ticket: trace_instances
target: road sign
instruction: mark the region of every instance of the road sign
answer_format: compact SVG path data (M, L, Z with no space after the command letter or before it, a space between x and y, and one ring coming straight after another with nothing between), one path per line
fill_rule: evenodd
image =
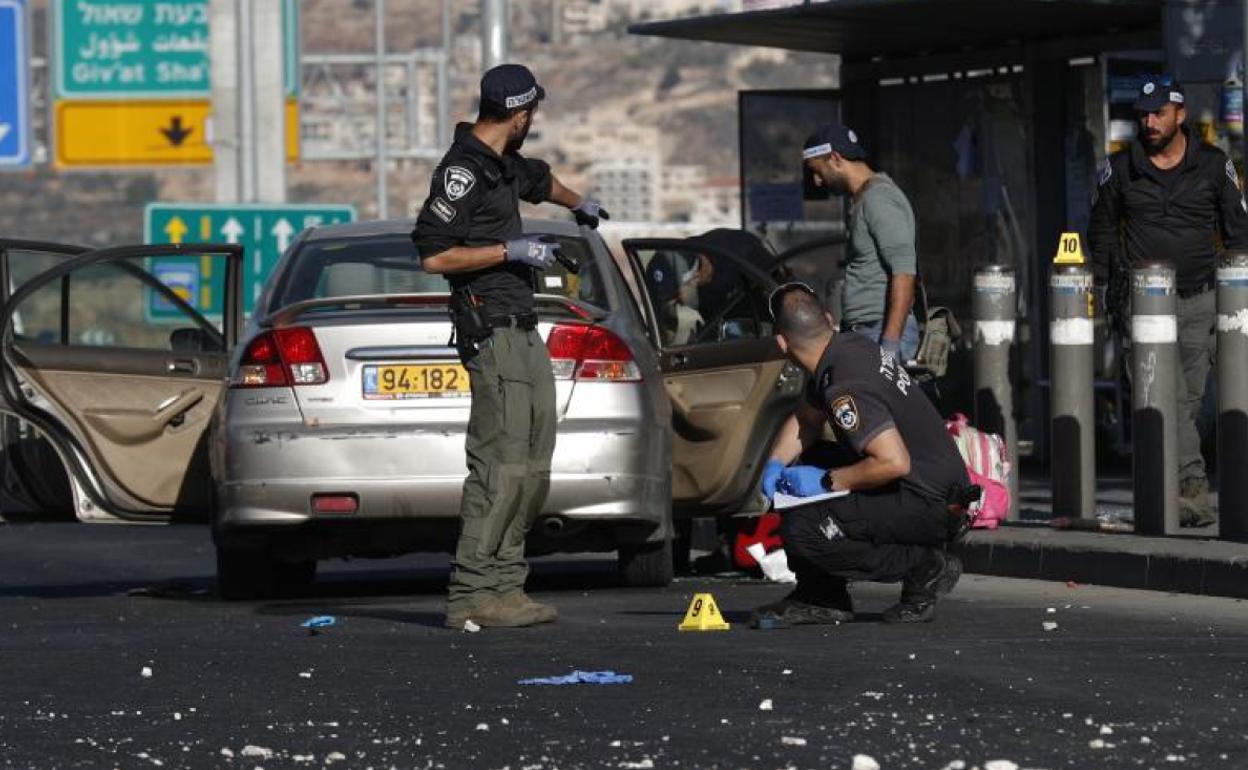
M54 32L55 92L59 99L208 98L211 88L209 0L141 0L52 0ZM287 98L295 98L299 93L297 0L283 0L285 77Z
M278 260L300 231L310 226L355 221L355 207L344 205L297 204L229 204L151 203L145 209L145 242L150 243L189 243L222 242L240 244L245 248L244 310L249 313ZM158 277L206 317L219 317L222 312L222 297L211 289L211 261L190 257L184 259L161 258L153 267ZM168 301L154 292L149 292L146 310L147 317L154 320L178 320L183 317Z
M29 118L29 62L27 12L26 0L0 0L0 168L23 168L31 164Z
M214 154L209 139L208 118L212 114L209 100L194 100L102 101L61 101L56 104L55 119L54 163L59 168L209 164ZM286 105L285 125L288 161L297 162L299 146L298 100L290 99Z

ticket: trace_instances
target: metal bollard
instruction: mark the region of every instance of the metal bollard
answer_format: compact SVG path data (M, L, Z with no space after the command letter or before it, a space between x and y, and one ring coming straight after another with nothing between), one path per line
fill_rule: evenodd
M1017 429L1014 413L1012 384L1009 371L1011 351L1015 337L1016 313L1016 283L1013 269L1003 265L987 265L977 271L974 278L973 312L975 323L974 346L974 420L978 429L1004 436L1009 460L1013 469L1009 477L1010 506L1009 519L1018 519L1018 476Z
M1148 262L1133 269L1131 280L1132 445L1135 528L1138 533L1158 535L1179 533L1180 529L1178 498L1177 388L1179 373L1177 341L1177 296L1175 290L1175 271L1168 262Z
M1095 511L1096 468L1095 463L1094 341L1094 330L1092 298L1093 278L1088 268L1082 265L1054 265L1050 279L1051 403L1051 478L1054 517L1093 518Z
M1221 539L1248 543L1248 473L1244 473L1244 460L1248 455L1248 253L1227 254L1217 272L1217 392L1218 398L1217 453L1219 493L1219 533Z

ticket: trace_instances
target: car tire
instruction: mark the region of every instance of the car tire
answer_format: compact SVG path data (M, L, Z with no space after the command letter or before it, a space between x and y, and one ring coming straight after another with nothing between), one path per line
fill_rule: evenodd
M296 596L304 593L315 579L317 565L316 561L281 562L276 559L267 548L233 548L217 546L217 574L218 592L223 600L232 601Z
M671 538L665 538L662 542L637 545L620 545L618 553L619 578L621 586L630 587L663 587L670 584L674 576L673 547Z

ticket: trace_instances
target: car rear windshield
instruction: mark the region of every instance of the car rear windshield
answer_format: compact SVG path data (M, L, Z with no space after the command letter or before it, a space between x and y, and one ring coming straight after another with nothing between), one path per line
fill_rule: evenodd
M410 238L400 235L318 240L305 243L295 255L277 286L277 300L271 304L271 311L302 301L363 295L449 292L449 284L442 276L423 272ZM603 310L611 309L600 269L587 242L579 237L556 236L565 253L580 262L580 272L574 275L558 264L547 271L535 274L534 290L539 293L566 297Z

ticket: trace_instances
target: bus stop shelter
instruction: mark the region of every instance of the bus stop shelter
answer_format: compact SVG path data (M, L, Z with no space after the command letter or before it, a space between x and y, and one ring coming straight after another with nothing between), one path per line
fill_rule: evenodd
M629 28L633 34L834 54L840 57L840 90L802 96L802 92L741 93L742 211L745 228L775 231L790 224L776 220L825 216L830 209L802 194L800 145L822 116L838 116L859 133L875 167L892 175L912 199L918 220L921 265L932 303L951 306L962 320L970 320L973 271L989 261L1012 266L1017 274L1020 322L1016 381L1021 435L1044 457L1047 419L1047 274L1060 232L1085 229L1092 188L1108 144L1107 53L1140 52L1144 61L1162 49L1162 0L825 0L779 8L642 23ZM952 363L944 388L947 410L969 411L972 401L970 356Z

